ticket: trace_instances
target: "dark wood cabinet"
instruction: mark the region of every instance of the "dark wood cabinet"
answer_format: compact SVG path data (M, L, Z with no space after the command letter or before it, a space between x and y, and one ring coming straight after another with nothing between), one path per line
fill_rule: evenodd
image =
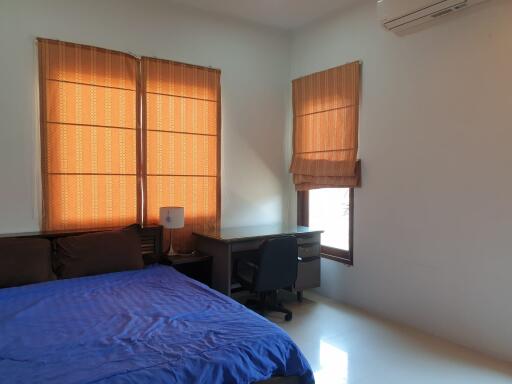
M191 278L211 287L212 281L212 259L210 256L201 254L194 254L196 255L178 256L163 256L162 260L160 263L165 265L169 265L173 267L178 271Z

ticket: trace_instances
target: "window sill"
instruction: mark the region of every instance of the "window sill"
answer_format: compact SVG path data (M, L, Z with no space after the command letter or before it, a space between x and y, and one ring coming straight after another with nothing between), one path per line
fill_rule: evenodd
M353 261L351 257L347 251L347 256L341 256L324 253L321 253L321 257L327 259L338 262L344 264L348 266L353 266Z

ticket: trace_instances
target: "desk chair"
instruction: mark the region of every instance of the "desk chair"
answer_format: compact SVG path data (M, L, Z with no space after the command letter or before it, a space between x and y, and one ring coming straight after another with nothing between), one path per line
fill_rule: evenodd
M235 276L244 289L246 289L259 295L259 301L255 302L250 300L245 304L253 307L255 303L259 313L263 313L267 310L281 312L285 314L285 320L289 322L292 318L292 312L284 307L278 300L278 289L292 288L297 278L298 260L298 249L296 237L290 236L286 236L267 240L263 243L259 249L255 251L239 255L238 261L235 264Z

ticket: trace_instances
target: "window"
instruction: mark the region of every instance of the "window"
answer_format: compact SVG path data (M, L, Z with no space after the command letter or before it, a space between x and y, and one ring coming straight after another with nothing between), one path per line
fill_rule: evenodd
M302 191L298 192L298 225L308 226L315 229L323 230L321 241L322 248L321 251L323 257L338 261L351 265L353 264L353 188L322 188L308 191Z
M136 222L143 224L158 223L158 207L172 205L185 207L185 229L175 231L175 243L182 249L190 247L193 230L209 230L217 228L220 222L220 74L219 70L152 58L138 58L121 52L45 39L38 39L40 83L43 213L43 229L56 230L118 227Z
M293 150L290 168L298 195L298 224L324 230L322 237L322 253L324 257L352 265L353 261L353 188L361 185L361 164L357 157L358 149L358 130L360 90L361 62L354 62L292 80L293 114Z

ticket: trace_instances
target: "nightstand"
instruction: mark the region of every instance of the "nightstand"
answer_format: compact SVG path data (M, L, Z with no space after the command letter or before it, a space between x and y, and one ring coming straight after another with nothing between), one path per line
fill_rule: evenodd
M211 256L200 254L194 254L196 255L179 256L179 255L170 257L168 256L163 256L159 264L169 265L173 267L178 271L193 279L211 287L212 265L212 260Z

